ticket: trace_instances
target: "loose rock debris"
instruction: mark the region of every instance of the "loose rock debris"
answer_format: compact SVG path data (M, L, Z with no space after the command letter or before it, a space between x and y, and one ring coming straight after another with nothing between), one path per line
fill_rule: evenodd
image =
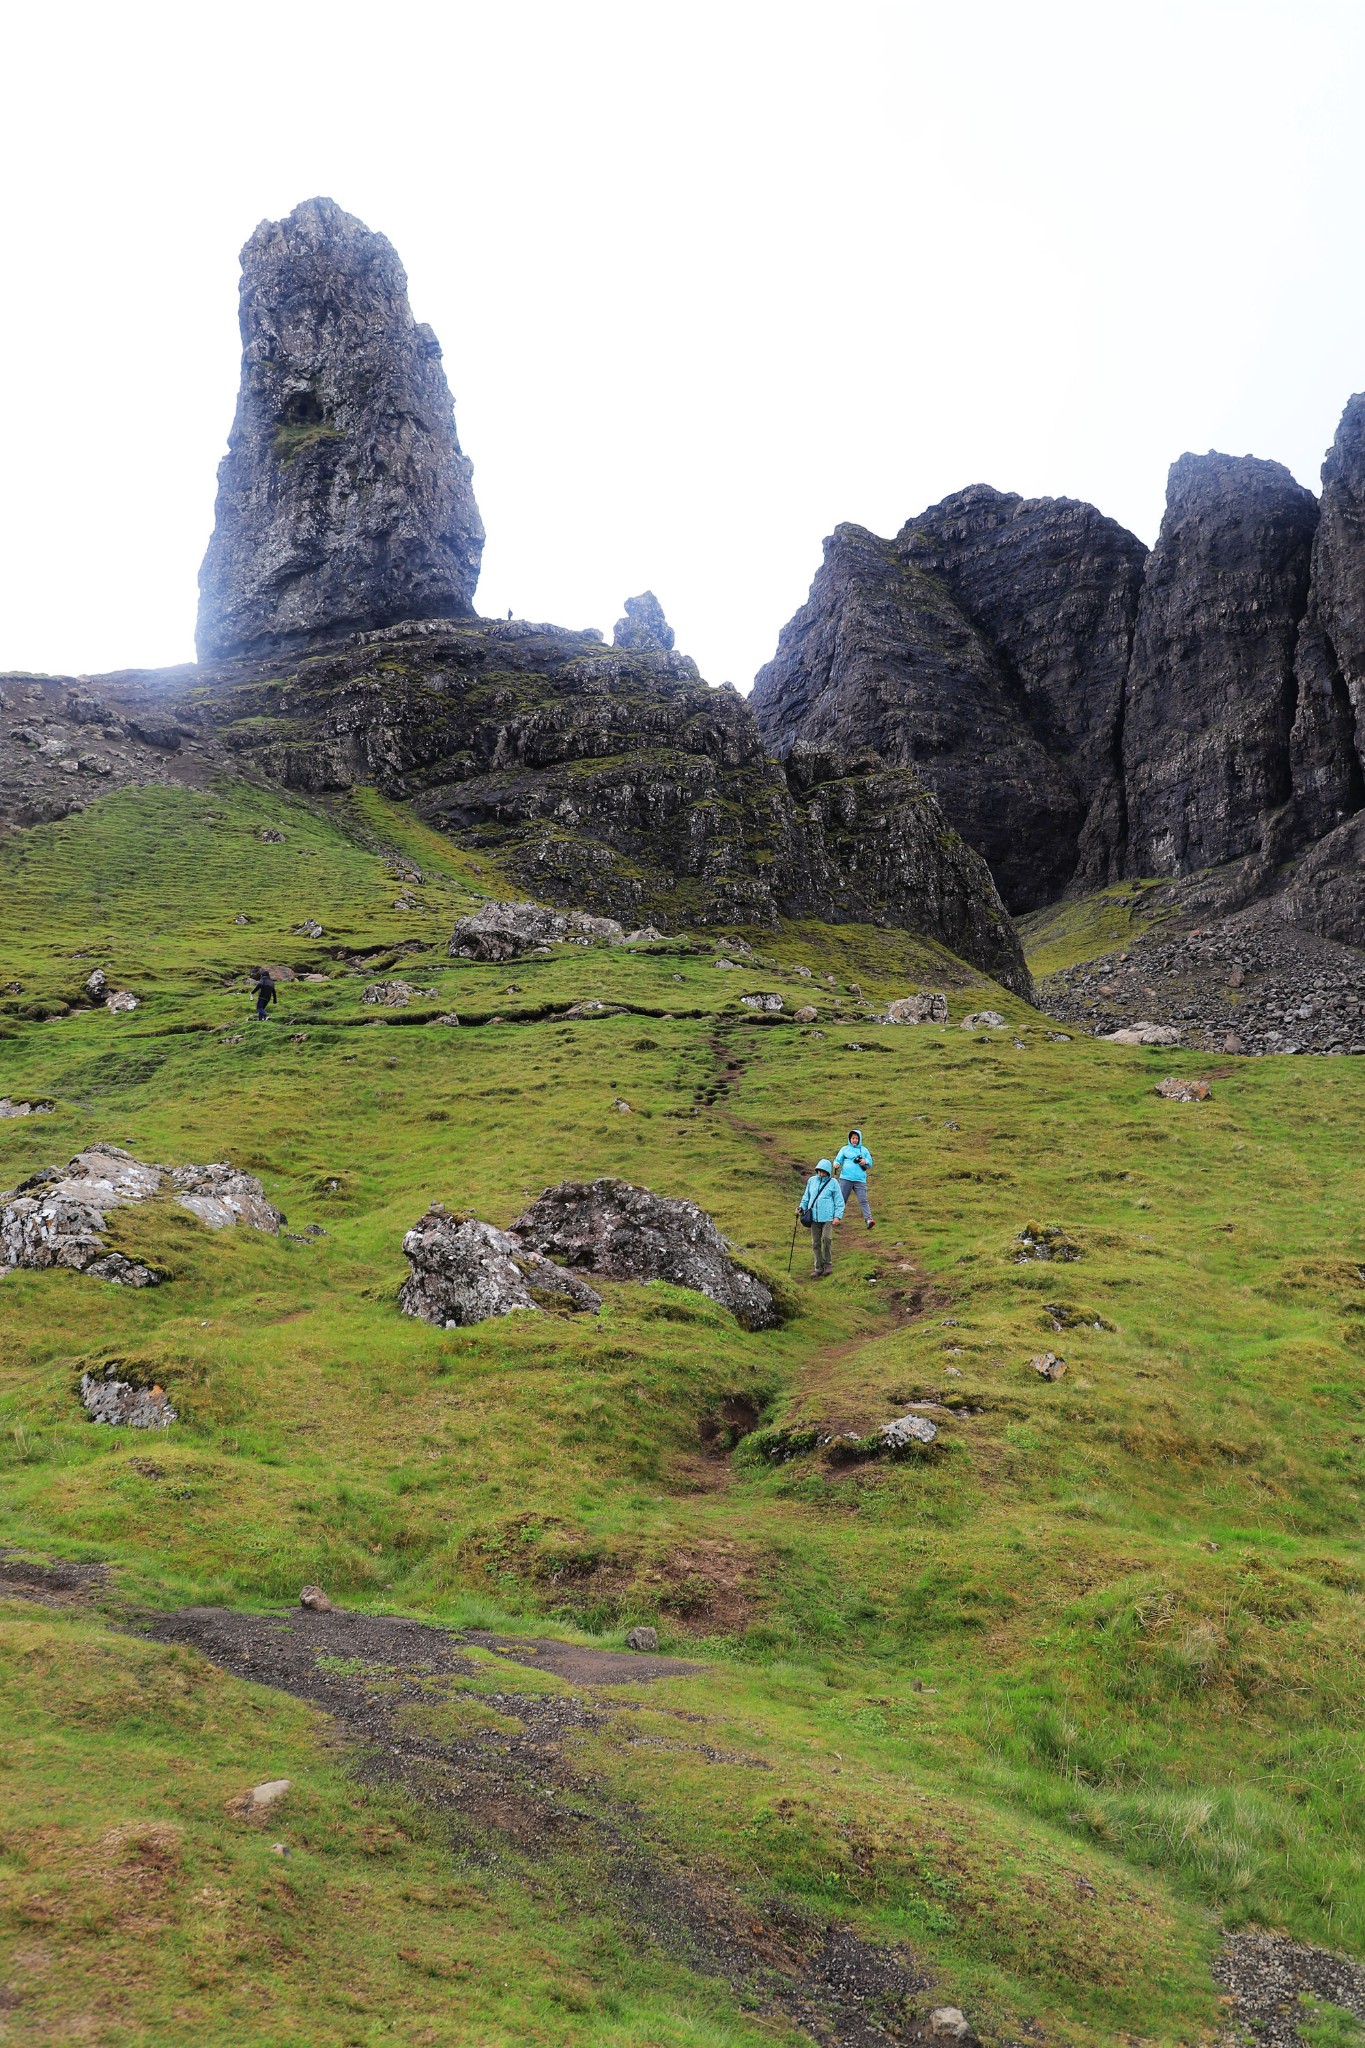
M179 1418L164 1389L157 1385L143 1389L121 1379L86 1374L81 1375L80 1398L92 1420L99 1424L140 1428L167 1428Z
M1338 1953L1271 1934L1253 1931L1228 1936L1214 1966L1215 1979L1231 1994L1235 2022L1249 2030L1260 2048L1304 2048L1304 2037L1297 2023L1303 2014L1301 1999L1310 1994L1365 2021L1365 1965Z
M1212 1094L1211 1084L1205 1079L1191 1079L1183 1077L1167 1077L1156 1085L1153 1092L1164 1099L1185 1103L1209 1100Z

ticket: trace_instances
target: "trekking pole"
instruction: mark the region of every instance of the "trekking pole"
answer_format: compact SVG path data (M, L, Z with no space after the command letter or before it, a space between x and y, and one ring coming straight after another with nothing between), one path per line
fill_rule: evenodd
M794 1254L794 1247L796 1239L797 1230L799 1229L799 1220L794 1223L787 1271L790 1275Z

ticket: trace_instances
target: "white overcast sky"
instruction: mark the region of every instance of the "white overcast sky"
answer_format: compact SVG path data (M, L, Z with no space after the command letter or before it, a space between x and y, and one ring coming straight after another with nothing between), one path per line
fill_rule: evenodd
M885 531L965 483L1089 498L1151 540L1171 459L1190 448L1274 456L1313 486L1345 399L1365 384L1365 4L1360 0L819 0L459 0L17 5L2 20L5 316L0 321L6 459L0 501L0 666L86 672L191 659L196 587L237 380L237 252L258 220L325 193L393 240L409 273L413 310L439 334L489 539L479 609L610 631L624 596L652 586L705 675L746 688L810 584L825 533L845 518Z

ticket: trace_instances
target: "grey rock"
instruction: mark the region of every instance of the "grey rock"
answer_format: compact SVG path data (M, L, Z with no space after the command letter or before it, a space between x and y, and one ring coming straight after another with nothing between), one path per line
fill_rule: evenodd
M895 1025L945 1024L950 1020L946 997L940 992L921 992L894 1000L888 1005L883 1021Z
M740 1003L747 1008L766 1013L780 1013L784 1007L783 997L775 992L755 992L740 996Z
M1183 456L1171 467L1165 517L1145 577L1128 680L1123 735L1123 779L1127 818L1126 872L1143 875L1182 873L1267 849L1271 817L1291 795L1290 752L1295 647L1308 596L1310 559L1318 517L1317 500L1278 463L1212 454Z
M3 1096L0 1100L0 1119L11 1119L53 1113L54 1107L52 1103L17 1101Z
M105 999L105 1007L113 1014L128 1014L139 1006L139 998L129 990L118 990L110 993Z
M1125 1045L1167 1047L1181 1043L1181 1033L1177 1027L1158 1024L1147 1020L1141 1020L1132 1026L1122 1027L1112 1032L1100 1034L1108 1042Z
M302 1608L315 1612L333 1612L333 1604L320 1586L309 1584L302 1588L299 1598L299 1603Z
M161 1387L139 1388L126 1381L88 1374L83 1374L80 1385L80 1399L92 1420L99 1424L140 1428L166 1428L178 1420L177 1412Z
M1001 1014L991 1009L987 1009L970 1013L960 1020L960 1028L964 1030L1002 1029L1006 1027L1006 1020Z
M546 1309L597 1313L602 1299L578 1277L565 1271L521 1239L475 1218L451 1215L437 1202L404 1237L403 1248L413 1270L398 1294L402 1312L443 1327L459 1327L502 1315Z
M85 991L94 1001L103 1001L108 991L107 979L103 970L96 968L87 978L84 984Z
M913 1445L926 1446L934 1442L939 1434L936 1425L922 1415L908 1414L880 1427L879 1437L882 1447L893 1454L907 1450Z
M1322 837L1365 806L1365 597L1365 393L1350 399L1322 468L1320 517L1313 544L1308 604L1300 631L1295 664L1296 702L1291 744L1296 836L1300 841Z
M772 1291L739 1263L732 1247L706 1213L687 1199L662 1196L610 1176L588 1183L568 1181L548 1190L511 1225L512 1233L523 1244L566 1264L615 1281L662 1281L701 1292L730 1311L745 1328L759 1330L774 1326L780 1319Z
M242 373L237 409L219 478L214 531L201 571L197 645L201 660L302 646L315 637L471 612L484 537L435 335L411 316L405 274L391 245L328 198L301 203L284 221L261 223L243 249L240 306Z
M291 927L291 931L294 935L303 936L316 940L324 936L323 926L314 919L305 919Z
M935 2008L929 2015L929 2033L934 2039L964 2041L970 2038L971 2029L961 2010L953 2005Z
M507 961L538 946L565 942L592 945L620 945L626 942L625 930L617 921L574 911L559 911L529 902L511 903L494 901L455 924L448 950L452 956L491 962Z
M625 1639L626 1645L630 1650L640 1652L657 1652L659 1645L658 1633L654 1628L642 1625L634 1627L627 1632Z
M616 622L613 637L613 646L622 649L670 652L674 649L675 636L655 595L648 590L639 596L626 599L624 605L625 616Z
M365 1005L400 1008L408 1006L414 997L432 997L437 994L437 990L419 988L400 980L386 980L369 984L362 990L360 1000Z
M107 1249L104 1238L107 1216L114 1208L153 1199L168 1183L176 1201L212 1228L246 1224L273 1234L285 1219L266 1199L260 1181L223 1163L168 1169L138 1160L123 1148L101 1144L85 1149L63 1168L49 1167L0 1200L0 1266L39 1269L63 1266L134 1288L157 1283L157 1274Z

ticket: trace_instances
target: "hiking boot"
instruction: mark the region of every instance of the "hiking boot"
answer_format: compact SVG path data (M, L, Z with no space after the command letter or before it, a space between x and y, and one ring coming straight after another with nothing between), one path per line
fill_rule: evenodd
M866 1225L866 1229L870 1230L875 1229L876 1224L874 1219L868 1219Z

